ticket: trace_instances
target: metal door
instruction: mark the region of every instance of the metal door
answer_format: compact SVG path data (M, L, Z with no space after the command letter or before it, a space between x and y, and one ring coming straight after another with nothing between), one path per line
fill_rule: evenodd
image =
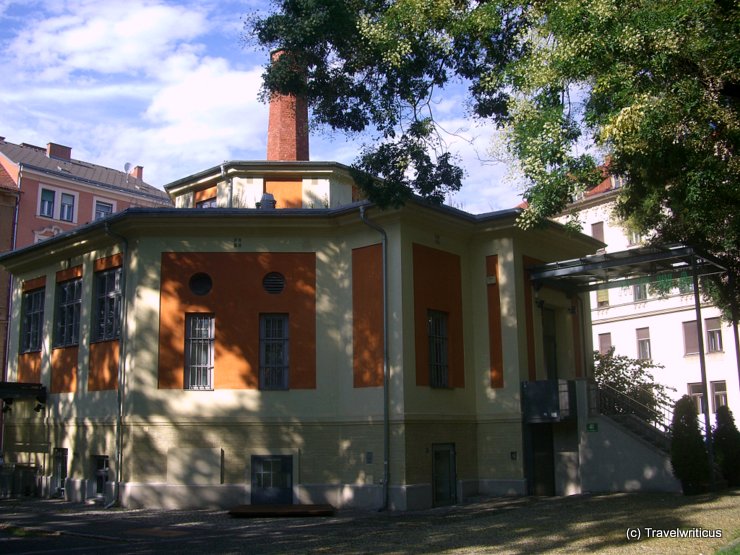
M454 444L437 444L432 446L433 456L433 504L436 506L454 504L456 501L456 477L455 448Z

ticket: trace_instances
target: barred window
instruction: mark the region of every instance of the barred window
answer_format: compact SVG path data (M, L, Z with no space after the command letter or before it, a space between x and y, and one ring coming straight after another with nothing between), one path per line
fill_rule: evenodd
M213 390L214 351L215 333L215 317L211 314L194 313L186 315L185 362L184 388L192 390Z
M122 271L121 267L117 267L95 273L95 308L93 330L93 341L104 341L118 339L120 335L121 305L121 279Z
M54 345L56 347L65 347L77 345L79 341L80 315L82 286L82 278L77 278L57 284L56 309L56 323Z
M44 303L45 289L41 288L23 293L22 305L21 352L32 352L41 351L43 322L44 318Z
M260 314L260 389L267 390L287 390L289 386L289 320L287 314Z
M448 314L444 312L432 310L428 310L427 316L428 326L429 356L430 382L430 387L442 388L449 387L448 343Z

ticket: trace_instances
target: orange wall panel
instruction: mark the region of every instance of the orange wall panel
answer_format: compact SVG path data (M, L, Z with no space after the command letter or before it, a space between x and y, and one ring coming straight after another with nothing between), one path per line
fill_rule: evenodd
M76 266L65 270L61 270L56 273L56 282L61 283L69 280L78 278L82 277L83 269L81 265Z
M383 287L382 264L382 244L377 244L352 250L352 292L353 314L353 387L375 387L383 385L383 354L384 350L383 339Z
M117 386L119 358L119 341L117 340L90 343L89 356L88 391L115 390Z
M38 289L45 286L46 282L46 276L40 276L40 277L29 280L24 281L22 288L23 292L31 291L35 289Z
M194 197L195 203L200 202L211 199L217 197L217 186L212 186L212 187L195 192Z
M302 196L303 186L301 178L287 179L280 180L267 178L265 180L265 192L272 194L276 201L276 208L302 208Z
M489 329L490 380L490 386L493 388L501 388L504 386L503 363L502 330L501 308L498 269L498 255L486 256L486 275L489 280L487 287L488 319Z
M41 383L41 352L30 352L21 354L18 357L18 374L17 381L19 382L32 383Z
M79 350L77 346L55 349L52 351L51 364L51 380L50 393L71 393L76 392L77 387L78 354Z
M413 270L416 371L416 383L420 386L429 386L429 365L427 319L427 310L436 310L448 313L448 351L449 383L450 387L464 387L464 361L461 274L460 257L455 254L417 244L413 244Z
M214 385L215 389L256 389L259 385L259 314L264 313L283 313L289 315L289 351L290 369L289 388L294 389L311 389L316 387L316 264L315 253L162 253L161 273L159 356L159 387L165 389L182 389L184 379L185 314L190 313L210 313L215 315L215 334ZM189 289L190 277L199 272L208 273L214 285L207 295L197 295ZM285 289L277 295L263 290L262 281L268 272L279 272L285 276Z
M122 266L123 258L122 254L120 253L107 257L96 259L94 262L94 272L102 271Z

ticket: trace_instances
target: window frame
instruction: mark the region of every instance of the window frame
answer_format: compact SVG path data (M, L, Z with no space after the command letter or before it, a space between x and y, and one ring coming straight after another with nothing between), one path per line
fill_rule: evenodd
M122 276L122 266L118 266L95 272L94 277L94 292L95 306L93 317L92 342L98 342L116 340L120 339L121 325L122 292L121 288Z
M429 309L427 311L427 328L428 348L429 384L431 388L445 389L450 388L449 351L449 313L444 311Z
M55 302L55 315L53 348L65 348L79 345L80 333L80 322L82 299L82 276L56 283Z
M45 187L40 187L39 200L38 215L43 217L54 218L55 207L56 203L56 190ZM44 193L51 193L51 200L44 199Z
M216 208L218 207L217 202L217 197L215 196L196 202L195 207L201 209L205 209Z
M710 382L710 389L712 397L712 405L713 413L716 414L720 406L728 406L727 391L727 385L725 380L719 380ZM721 386L721 390L717 388Z
M76 198L74 194L66 192L60 192L60 205L59 220L74 223L75 221L75 216Z
M723 352L722 329L721 318L717 317L705 318L706 342L706 353L714 353Z
M259 318L259 390L289 390L290 378L290 324L289 313L260 313ZM278 322L280 326L272 325ZM282 334L276 334L279 330Z
M699 354L699 350L698 329L696 319L695 320L682 322L682 326L684 343L684 356L691 356ZM695 343L695 350L691 350ZM690 336L687 332L692 332Z
M183 389L197 391L213 391L215 352L215 315L211 313L186 313L185 318L184 366ZM201 360L194 362L194 357ZM202 356L205 352L205 362Z
M643 302L648 300L648 289L646 284L642 283L634 284L632 288L633 298L633 302L637 303L638 302Z
M637 358L640 360L652 360L651 345L650 340L649 327L645 327L636 329L637 353Z
M599 352L602 356L608 353L612 346L611 332L607 332L598 334L599 344ZM604 348L606 342L601 339L608 340L608 347Z
M28 291L22 293L21 310L22 314L21 323L20 352L23 353L38 352L42 350L43 338L44 308L45 301L45 286Z
M703 392L703 386L701 382L697 382L693 383L687 383L687 390L688 394L692 399L694 403L694 407L698 414L703 414L705 403Z
M93 202L93 221L97 221L109 216L115 213L116 209L116 205L115 201L94 197ZM110 212L107 212L102 215L99 215L98 205L105 205L110 207Z

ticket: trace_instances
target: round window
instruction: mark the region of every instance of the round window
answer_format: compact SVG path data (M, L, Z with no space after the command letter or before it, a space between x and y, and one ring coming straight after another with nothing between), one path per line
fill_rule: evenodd
M278 294L282 292L284 288L285 284L285 277L281 273L277 272L270 272L264 276L263 281L263 287L268 293L273 294Z
M189 288L193 294L201 296L208 294L211 290L213 285L211 276L206 273L197 273L192 275L189 281Z

